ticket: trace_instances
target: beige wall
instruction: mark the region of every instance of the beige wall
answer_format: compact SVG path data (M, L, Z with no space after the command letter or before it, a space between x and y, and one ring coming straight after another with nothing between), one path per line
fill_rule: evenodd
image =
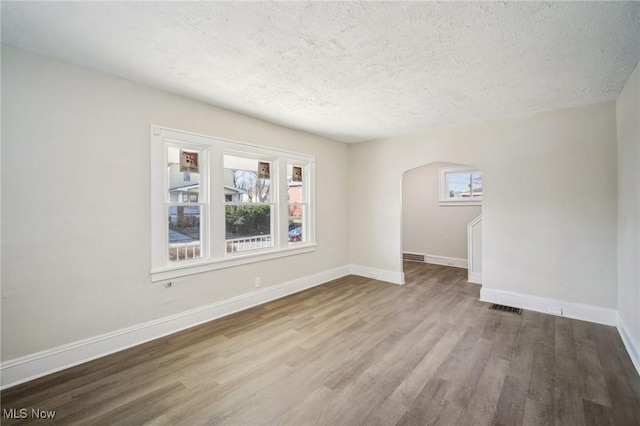
M348 209L335 207L348 205L347 145L278 126L92 71L2 46L2 270L2 361L11 359L227 299L254 290L254 277L261 277L264 288L348 264ZM158 125L317 156L316 184L318 248L315 252L180 278L169 290L150 281L150 213L149 124Z
M618 281L618 311L625 324L636 347L636 350L640 349L640 64L635 69L618 98L616 103L618 146ZM637 352L636 357L640 356Z
M467 224L481 213L481 206L441 206L439 202L439 168L455 166L457 164L437 162L407 171L403 176L402 187L402 230L403 252L408 252L467 259Z
M616 137L615 102L609 102L543 113L521 118L490 122L421 134L410 135L355 144L350 147L350 204L352 212L363 211L368 215L350 215L351 263L391 271L401 271L402 231L402 176L407 170L436 161L476 165L483 173L483 287L609 308L616 307ZM358 188L375 188L375 196Z

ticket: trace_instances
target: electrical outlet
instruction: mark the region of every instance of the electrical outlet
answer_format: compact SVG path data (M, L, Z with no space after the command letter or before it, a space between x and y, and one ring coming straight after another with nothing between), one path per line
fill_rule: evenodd
M261 279L262 278L258 277L256 278L255 279L255 287L258 288L261 286Z

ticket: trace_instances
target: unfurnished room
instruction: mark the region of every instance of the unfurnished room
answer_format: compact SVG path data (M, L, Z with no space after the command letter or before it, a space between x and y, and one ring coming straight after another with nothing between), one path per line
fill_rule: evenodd
M640 2L407 2L401 1L39 2L1 1L0 398L3 426L48 423L76 425L640 425Z

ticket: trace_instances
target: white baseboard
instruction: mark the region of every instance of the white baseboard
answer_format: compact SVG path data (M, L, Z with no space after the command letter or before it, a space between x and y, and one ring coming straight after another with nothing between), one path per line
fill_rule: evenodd
M4 389L95 359L219 318L307 289L350 274L351 270L350 264L335 269L304 277L248 293L226 300L134 326L86 339L1 363L0 370L1 374L0 389Z
M404 284L404 272L399 272L391 271L374 268L358 265L354 265L350 265L350 270L351 274L388 282L399 285Z
M468 282L478 284L482 284L482 273L480 272L469 272L468 277Z
M578 303L567 302L560 300L528 295L524 294L495 289L491 289L483 287L480 292L480 300L486 302L495 303L550 314L607 325L614 326L618 325L618 315L616 310Z
M621 316L617 313L617 328L627 351L639 375L640 375L640 343L634 340Z
M424 262L431 264L435 264L439 265L456 267L461 268L468 269L468 263L467 259L458 258L442 256L431 255L427 255Z

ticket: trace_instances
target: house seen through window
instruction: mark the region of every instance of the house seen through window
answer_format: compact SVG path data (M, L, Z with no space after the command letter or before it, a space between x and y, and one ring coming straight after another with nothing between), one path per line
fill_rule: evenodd
M272 183L271 174L271 162L262 160L256 158L232 155L224 155L225 224L226 252L237 252L264 248L273 246L272 221L274 205L271 192Z
M198 204L200 173L194 173L181 171L180 158L184 154L183 150L176 146L167 146L168 174L167 178L168 184L168 201L167 205L168 221L168 238L169 244L168 257L169 261L176 261L201 257L202 253L201 246L201 232L200 221L205 204ZM191 151L197 154L198 151Z

